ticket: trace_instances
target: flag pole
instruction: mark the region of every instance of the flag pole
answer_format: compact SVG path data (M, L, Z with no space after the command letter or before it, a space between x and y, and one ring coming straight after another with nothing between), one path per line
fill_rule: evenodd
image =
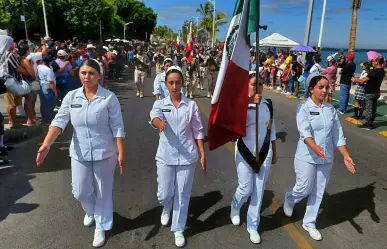
M259 21L260 18L259 15L256 21L258 22L256 33L256 40L255 53L256 71L255 84L256 90L256 94L258 94L258 88L259 68L259 28L260 30ZM256 161L258 164L259 160L259 104L256 104L255 109L256 107L256 145L255 149L256 153ZM260 13L260 5L259 0L256 5L256 13Z

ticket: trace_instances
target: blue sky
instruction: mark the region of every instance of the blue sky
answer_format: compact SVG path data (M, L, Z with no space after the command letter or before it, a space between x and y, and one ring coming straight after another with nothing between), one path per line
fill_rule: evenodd
M307 13L309 0L261 0L261 24L269 26L268 30L259 32L262 38L275 32L279 33L301 44L304 40L305 24ZM387 49L387 5L387 0L364 0L361 8L358 13L358 22L356 48L363 48ZM348 46L351 17L350 0L327 0L327 6L322 46L337 47L345 48ZM181 27L184 21L196 15L196 11L200 3L205 3L205 0L142 0L145 4L153 9L158 15L158 25L167 25L177 32ZM310 45L316 45L318 40L321 18L323 0L315 0L315 4L311 32ZM216 0L217 11L222 11L228 13L228 20L230 20L236 0ZM228 25L221 27L218 35L218 39L224 39L227 32Z

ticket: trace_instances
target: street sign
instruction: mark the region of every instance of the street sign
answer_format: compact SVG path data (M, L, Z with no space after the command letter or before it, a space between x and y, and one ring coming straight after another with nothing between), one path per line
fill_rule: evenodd
M23 15L21 15L20 18L22 22L25 22L25 16Z

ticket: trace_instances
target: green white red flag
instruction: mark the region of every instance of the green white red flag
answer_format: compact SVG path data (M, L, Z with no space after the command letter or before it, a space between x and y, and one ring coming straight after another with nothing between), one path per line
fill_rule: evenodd
M213 150L229 142L237 139L246 136L246 126L248 103L249 62L249 54L250 44L249 35L258 31L259 21L259 0L237 0L224 47L221 65L211 104L212 104L211 113L209 120L209 125L208 138L210 150Z

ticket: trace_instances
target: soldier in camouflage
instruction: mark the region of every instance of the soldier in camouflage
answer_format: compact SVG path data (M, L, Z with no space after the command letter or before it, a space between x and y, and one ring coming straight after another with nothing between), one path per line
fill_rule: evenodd
M166 58L165 55L166 51L166 47L165 46L161 46L159 50L159 52L155 53L153 57L153 61L156 65L156 75L163 72L163 68L162 70L164 59Z
M194 90L195 90L198 83L199 75L199 61L196 56L193 56L191 63L188 63L188 60L187 63L187 69L185 73L186 92L186 96L192 99L193 98Z
M202 90L204 90L204 79L207 75L208 74L208 70L206 64L207 59L208 61L208 56L204 53L204 49L202 48L201 48L198 56L200 68L199 69L200 75L198 87L199 88Z
M211 54L207 60L205 64L207 66L208 70L208 90L207 97L210 98L214 95L213 94L215 87L219 70L221 61L221 57L219 56L217 51L214 48L212 51L211 49Z

